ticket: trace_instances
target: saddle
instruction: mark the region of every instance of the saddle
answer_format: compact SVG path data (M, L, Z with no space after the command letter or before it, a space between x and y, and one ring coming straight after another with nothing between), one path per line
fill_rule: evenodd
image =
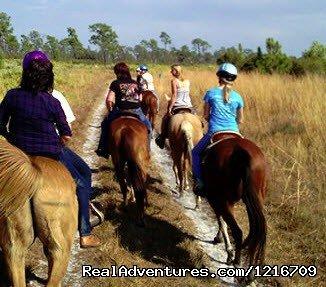
M131 111L125 110L121 110L123 111L120 111L118 118L123 117L127 117L131 118L129 117L134 118L140 120L139 116L133 112Z
M221 131L215 133L211 136L210 143L204 150L201 155L201 164L204 164L205 161L209 150L214 146L227 139L234 138L244 138L239 132L229 131Z
M221 132L217 132L212 135L211 138L210 142L213 143L217 143L226 139L233 138L243 138L243 137L240 133L232 131L219 131Z
M173 115L187 113L192 113L192 108L184 107L175 107L177 108L173 108L172 113Z

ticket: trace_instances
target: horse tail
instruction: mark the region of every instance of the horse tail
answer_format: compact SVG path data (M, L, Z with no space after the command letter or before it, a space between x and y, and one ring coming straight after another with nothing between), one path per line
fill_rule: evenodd
M5 141L1 139L0 144L0 217L6 217L18 210L42 187L42 175L40 170L31 159L24 152Z
M181 130L185 141L186 147L184 153L184 159L185 161L187 157L189 159L189 163L191 167L192 165L192 158L193 140L193 127L190 122L186 121L183 121L181 125Z
M242 179L243 191L242 199L245 204L248 215L249 223L249 233L245 244L248 248L249 264L252 265L256 265L263 264L265 250L267 231L266 219L263 213L263 207L258 197L258 192L255 188L252 182L251 169L251 157L248 152L244 149L239 146L235 148L230 160L231 164L231 170L236 171L236 170L240 171L240 178Z

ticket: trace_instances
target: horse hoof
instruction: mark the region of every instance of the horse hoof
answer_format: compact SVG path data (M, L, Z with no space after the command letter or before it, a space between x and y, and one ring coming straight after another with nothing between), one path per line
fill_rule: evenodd
M213 240L213 244L215 245L219 243L222 243L223 241L220 237L216 236Z

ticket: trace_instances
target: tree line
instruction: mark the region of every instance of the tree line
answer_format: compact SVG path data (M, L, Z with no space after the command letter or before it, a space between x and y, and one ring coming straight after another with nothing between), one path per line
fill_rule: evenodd
M96 23L89 26L90 37L89 42L90 46L84 47L79 38L76 29L72 27L67 27L67 37L59 39L51 35L42 35L34 29L28 35L21 35L19 41L15 35L10 16L0 11L0 67L2 58L11 58L20 57L28 51L38 49L46 51L53 60L76 60L99 61L106 64L122 60L131 63L157 63L168 64L176 62L189 65L204 64L219 64L226 61L235 64L239 69L247 72L256 71L263 73L271 73L291 74L299 76L309 72L313 73L326 74L326 45L316 41L299 57L289 56L283 52L281 44L273 38L267 38L265 42L265 53L260 46L256 50L246 49L239 44L235 47L223 47L213 52L210 43L200 38L193 39L189 45L184 45L179 48L173 47L171 37L164 31L160 33L159 40L152 38L148 40L143 40L133 47L121 45L118 40L118 36L111 26L105 23Z

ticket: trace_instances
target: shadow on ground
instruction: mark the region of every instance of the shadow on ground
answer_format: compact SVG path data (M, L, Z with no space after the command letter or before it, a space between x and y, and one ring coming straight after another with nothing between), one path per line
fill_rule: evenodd
M187 239L190 240L196 239L193 236L180 230L180 229L166 221L147 215L145 217L146 228L138 227L135 223L135 207L131 205L124 210L116 209L110 214L109 219L115 226L117 224L116 231L120 239L121 246L126 249L132 252L136 252L145 259L154 263L178 267L186 267L193 268L199 266L194 266L193 261L189 252L182 245Z

